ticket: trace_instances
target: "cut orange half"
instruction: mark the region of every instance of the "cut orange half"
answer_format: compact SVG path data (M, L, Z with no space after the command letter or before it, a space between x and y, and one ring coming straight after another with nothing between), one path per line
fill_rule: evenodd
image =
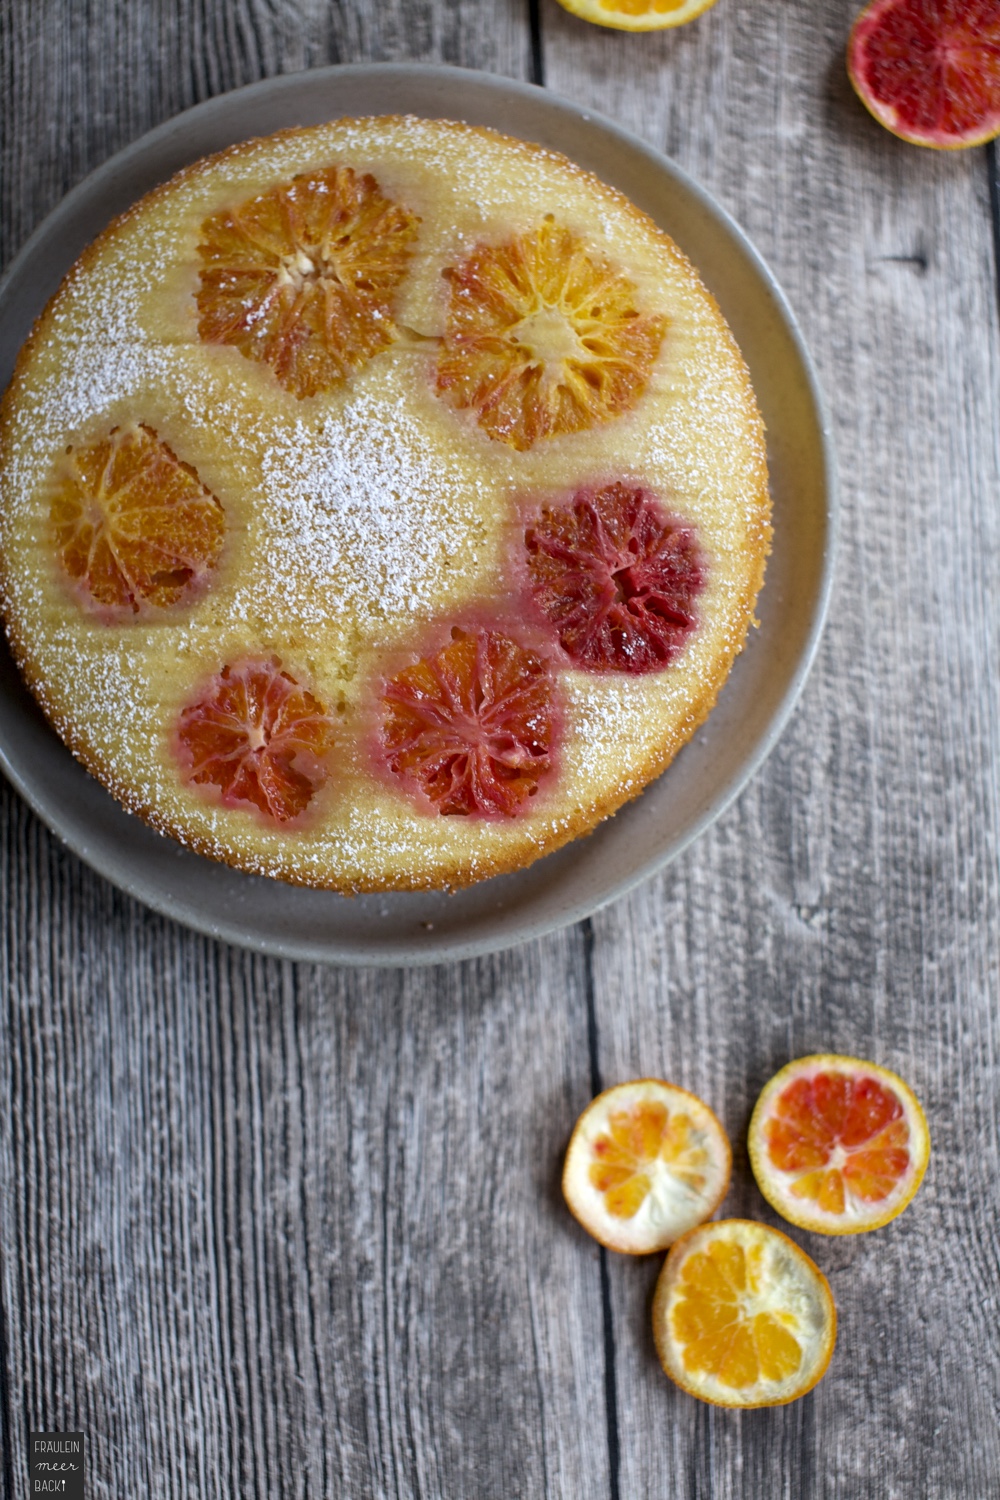
M562 1188L570 1210L587 1231L608 1248L628 1254L646 1254L665 1249L688 1230L712 1216L728 1189L732 1155L728 1139L714 1112L696 1096L666 1082L644 1079L618 1085L597 1096L579 1118L567 1149Z
M602 26L631 31L646 31L680 26L695 19L714 4L716 0L559 0L565 9L579 18Z
M1000 3L996 0L873 0L854 22L847 53L849 77L858 95L875 119L898 137L915 145L945 150L980 145L1000 136Z
M716 1405L745 1408L786 1404L811 1391L828 1367L836 1337L836 1310L827 1280L812 1260L784 1234L760 1223L734 1219L698 1226L673 1245L660 1274L653 1302L653 1336L664 1371L686 1392Z
M880 1227L898 1215L914 1197L926 1169L931 1144L924 1114L913 1092L896 1074L870 1063L837 1055L814 1055L789 1063L764 1087L751 1118L748 1143L752 1167L760 1190L780 1215L802 1228L826 1234L858 1233Z

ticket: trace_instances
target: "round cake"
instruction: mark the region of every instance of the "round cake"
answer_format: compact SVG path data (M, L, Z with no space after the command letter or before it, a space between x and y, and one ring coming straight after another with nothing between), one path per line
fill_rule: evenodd
M343 120L248 142L192 165L113 223L72 268L23 350L0 414L0 588L12 650L49 719L76 755L125 806L184 844L243 869L342 892L452 887L518 868L593 828L660 773L709 713L751 624L771 535L763 430L743 361L717 306L675 243L622 195L558 155L482 128L404 117Z

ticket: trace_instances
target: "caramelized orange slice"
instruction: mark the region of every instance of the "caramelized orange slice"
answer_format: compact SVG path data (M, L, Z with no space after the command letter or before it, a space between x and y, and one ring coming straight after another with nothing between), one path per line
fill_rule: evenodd
M901 1213L914 1196L925 1172L929 1155L929 1135L922 1109L909 1087L893 1072L846 1056L816 1055L791 1062L764 1087L751 1118L748 1143L752 1167L762 1193L781 1215L800 1227L827 1234L849 1234L877 1228Z
M713 1404L745 1408L785 1404L809 1392L827 1370L836 1338L836 1311L827 1281L813 1261L780 1231L746 1220L725 1220L699 1226L673 1244L660 1274L653 1302L653 1334L663 1370L687 1392Z
M645 1254L664 1249L685 1232L713 1214L727 1191L731 1165L729 1140L713 1111L694 1095L661 1080L641 1079L615 1086L596 1097L579 1118L566 1153L562 1188L569 1208L584 1228L606 1247L626 1253Z
M634 406L645 389L664 334L666 319L641 313L632 281L603 258L586 250L581 238L549 217L538 228L499 245L479 244L462 264L444 271L451 287L448 323L438 358L437 389L455 408L472 410L484 432L520 451L547 437L587 429L614 418Z
M331 390L395 339L394 297L407 269L420 220L403 206L384 196L373 175L358 175L348 167L334 166L296 177L238 205L212 214L202 225L198 334L205 342L232 345L250 359L269 366L283 386L300 399Z
M468 632L455 627L446 646L393 676L382 688L381 749L389 772L433 812L507 819L524 812L553 768L557 734L553 677L547 660L501 631L484 628Z
M176 751L186 781L210 790L225 806L251 808L278 824L289 824L305 813L315 794L329 778L328 760L333 743L333 724L319 700L274 659L250 658L225 667L205 684L196 699L185 707L178 722Z
M225 519L222 506L187 465L146 425L132 425L112 430L108 437L86 446L69 448L50 504L50 527L60 564L83 608L110 623L152 614L190 599L206 584L217 566L224 539Z

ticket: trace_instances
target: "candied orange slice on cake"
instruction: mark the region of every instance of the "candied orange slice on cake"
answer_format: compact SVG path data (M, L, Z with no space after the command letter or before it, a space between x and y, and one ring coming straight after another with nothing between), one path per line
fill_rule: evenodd
M394 297L408 267L420 220L404 206L385 196L374 177L339 165L299 175L237 205L217 211L203 222L198 252L202 263L197 298L200 336L205 342L232 345L248 358L270 367L283 387L301 399L332 389L395 340Z
M275 823L288 824L301 817L329 776L329 757L333 744L333 723L317 697L274 659L253 658L225 666L204 685L196 698L183 709L177 726L176 749L185 780L216 795L225 806L253 809Z
M794 1060L772 1078L761 1093L751 1119L748 1143L752 1168L762 1193L783 1217L803 1228L826 1234L852 1234L880 1227L902 1212L917 1191L928 1163L930 1144L925 1116L911 1089L891 1071L847 1056L819 1055Z
M640 673L663 670L677 657L697 624L695 602L705 583L705 569L692 528L669 518L655 497L638 486L617 481L595 489L581 489L566 505L546 506L525 531L528 576L536 602L575 666L601 671Z
M716 1405L745 1408L787 1404L814 1388L828 1367L836 1338L836 1310L827 1280L812 1260L784 1234L763 1224L742 1220L725 1220L699 1226L673 1244L660 1274L653 1301L653 1335L664 1371L688 1393Z
M84 609L112 623L154 613L192 599L209 580L218 563L224 539L225 517L221 503L201 482L193 468L182 462L149 426L135 424L113 429L105 439L67 449L54 487L50 507L50 529L61 568Z
M645 389L664 334L666 318L641 312L633 282L603 257L586 249L580 237L548 216L538 228L497 245L479 244L461 264L444 270L450 286L450 306L437 364L437 391L458 409L471 409L480 427L492 438L524 451L546 437L583 430L614 418L633 407Z
M567 1150L562 1185L568 1207L584 1228L607 1248L631 1254L646 1254L666 1248L678 1237L713 1214L728 1190L732 1156L728 1139L714 1112L697 1096L661 1080L641 1079L617 1085L597 1096L578 1119Z
M389 772L431 812L509 819L523 812L553 768L559 726L553 675L546 659L499 629L481 628L467 631L454 627L447 645L390 678L381 688L381 752Z

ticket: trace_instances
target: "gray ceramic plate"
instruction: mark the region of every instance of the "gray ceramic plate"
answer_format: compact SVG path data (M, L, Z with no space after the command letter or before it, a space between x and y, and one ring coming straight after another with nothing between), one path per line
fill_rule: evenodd
M25 246L0 290L0 387L4 386L33 320L79 253L117 213L189 162L248 137L340 116L406 112L488 125L560 151L623 191L673 236L692 259L723 309L747 360L768 431L774 510L774 547L758 613L761 624L738 661L709 721L660 779L594 834L512 876L490 880L456 894L405 894L344 898L238 873L188 852L124 812L72 757L41 716L0 647L0 763L23 797L72 850L128 893L195 929L277 955L358 964L413 964L460 958L503 948L578 920L622 894L672 859L728 806L770 750L792 709L814 655L829 592L835 526L831 437L811 363L782 292L753 248L726 214L675 165L611 123L535 87L454 68L374 65L335 67L271 79L201 104L156 129L111 159L71 192Z

